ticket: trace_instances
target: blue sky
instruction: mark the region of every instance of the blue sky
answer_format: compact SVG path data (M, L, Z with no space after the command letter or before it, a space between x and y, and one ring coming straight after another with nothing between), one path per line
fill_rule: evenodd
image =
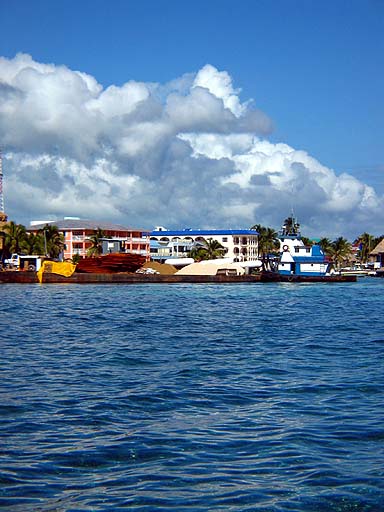
M194 74L208 64L229 74L241 102L253 99L252 107L259 109L267 115L274 127L267 139L272 143L284 143L298 150L302 150L338 175L348 173L370 186L381 196L384 191L384 109L383 102L384 80L384 2L380 0L291 1L243 0L237 2L222 0L184 2L180 1L66 0L0 0L0 55L12 60L18 52L29 54L35 62L67 67L91 75L105 88L112 86L121 87L128 81L165 84L188 74Z

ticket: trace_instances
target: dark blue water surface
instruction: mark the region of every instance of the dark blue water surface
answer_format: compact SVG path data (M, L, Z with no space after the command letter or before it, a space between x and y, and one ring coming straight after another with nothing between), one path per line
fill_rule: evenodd
M355 283L335 284L143 285L0 285L1 306L0 505L10 511L98 511L102 510L165 511L384 511L384 378L383 279L364 278Z

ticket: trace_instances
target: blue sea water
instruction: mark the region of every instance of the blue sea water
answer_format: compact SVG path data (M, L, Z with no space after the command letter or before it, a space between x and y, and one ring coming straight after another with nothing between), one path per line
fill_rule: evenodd
M0 285L1 308L0 507L10 511L269 511L307 511L374 512L384 510L384 365L383 299L384 279L364 278L355 283L323 284L269 284L43 285Z

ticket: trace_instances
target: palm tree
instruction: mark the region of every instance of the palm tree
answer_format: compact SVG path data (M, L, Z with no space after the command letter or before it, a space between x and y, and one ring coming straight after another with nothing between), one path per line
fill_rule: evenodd
M314 243L310 238L303 236L301 236L301 239L305 246L309 247L313 245L314 245Z
M332 242L332 247L331 254L337 268L340 268L341 264L349 259L351 252L351 245L346 239L342 237L338 237L337 239Z
M44 254L44 239L40 233L37 234L31 233L26 236L26 237L22 244L22 247L26 254L33 255L39 255Z
M277 232L273 228L265 227L259 224L258 224L251 227L252 230L255 230L259 233L258 238L258 258L260 259L261 254L262 268L264 270L270 266L269 261L269 254L275 252L279 251L280 244Z
M295 218L294 218L292 214L291 216L284 220L283 229L283 234L286 235L298 235L299 233L300 224L297 223Z
M64 248L64 237L62 233L60 233L57 226L51 224L47 224L38 232L42 237L44 241L44 247L46 256L53 258L58 258L60 254Z
M188 253L188 257L194 259L194 261L200 261L204 259L205 259L205 253L203 247L199 246L194 246Z
M318 245L319 245L321 249L326 256L331 256L332 254L332 242L329 238L323 237L325 238L321 238Z
M3 227L4 237L4 245L6 249L9 253L15 253L20 254L23 248L23 244L27 236L26 229L24 225L20 224L11 221Z
M195 246L189 253L189 257L192 257L196 261L216 259L222 257L225 253L225 248L216 240L211 238L204 241L201 246Z
M106 238L106 233L100 228L99 228L86 240L92 243L91 247L87 250L87 256L94 257L100 256L102 253L102 240Z
M362 263L366 263L368 261L369 255L371 251L375 246L374 244L375 240L374 236L366 232L361 235L360 235L356 241L359 243L360 247L359 256L360 254L360 260Z
M201 249L204 256L203 260L204 259L210 260L211 259L216 259L222 257L225 253L225 249L218 241L211 238L207 239L209 240L204 240L203 245Z

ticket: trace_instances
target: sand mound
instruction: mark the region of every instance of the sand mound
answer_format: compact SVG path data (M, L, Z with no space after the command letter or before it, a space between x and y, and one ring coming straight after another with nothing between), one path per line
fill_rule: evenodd
M176 273L177 269L173 266L168 264L164 264L152 261L148 262L147 262L141 267L144 268L151 268L156 271L163 275L172 275Z

